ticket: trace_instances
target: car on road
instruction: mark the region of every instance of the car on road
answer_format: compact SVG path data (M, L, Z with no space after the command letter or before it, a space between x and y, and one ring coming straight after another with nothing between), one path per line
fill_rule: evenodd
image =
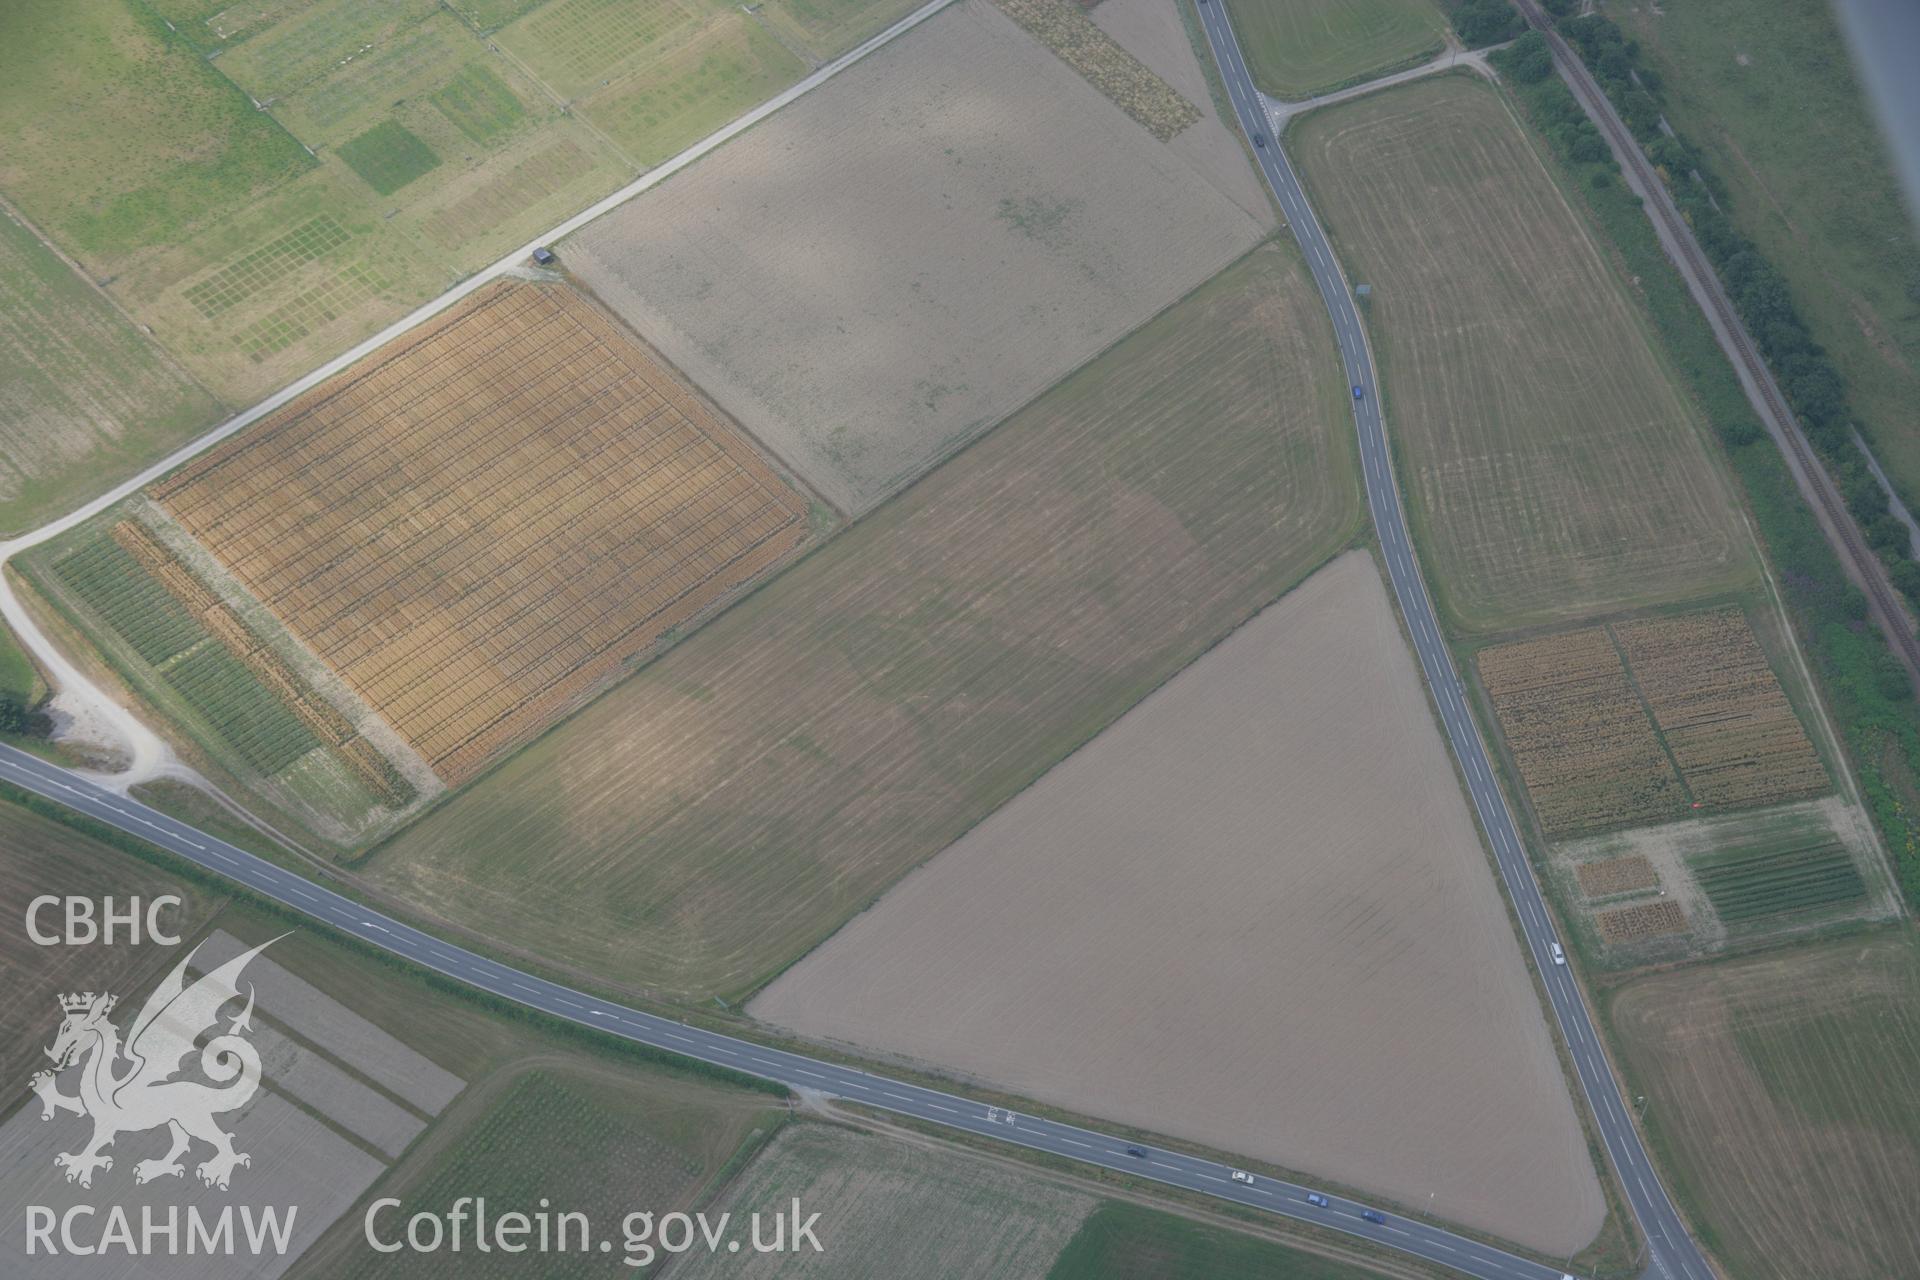
M1253 1184L1254 1178L1251 1174L1245 1171L1236 1169L1231 1171L1231 1179L1236 1182L1249 1185Z
M1256 133L1253 137L1253 142L1257 148L1264 149L1267 144L1264 135Z
M1125 1153L1131 1157L1145 1159L1147 1152L1143 1148L1136 1146L1128 1146Z
M1309 1192L1306 1197L1307 1202L1311 1205L1323 1208L1329 1207L1329 1200L1325 1195L1315 1192Z
M1564 950L1559 942L1553 942L1549 944L1553 963L1557 966L1564 966L1566 961Z
M1384 1215L1377 1210L1369 1209L1362 1209L1361 1216L1365 1221L1376 1224L1384 1224L1386 1220Z
M1353 399L1358 400L1363 399L1363 388L1355 384L1352 388Z

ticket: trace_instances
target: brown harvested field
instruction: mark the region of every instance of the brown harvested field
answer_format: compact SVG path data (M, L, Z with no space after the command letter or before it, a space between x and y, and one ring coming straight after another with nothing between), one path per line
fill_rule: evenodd
M1680 782L1628 677L1616 648L1603 628L1591 628L1481 649L1477 656L1479 673L1541 825L1550 836L1599 827L1633 824L1678 815L1687 805Z
M679 175L570 238L561 251L574 271L770 449L841 510L862 513L1248 250L1271 223L1240 208L1177 150L1153 137L986 0L962 0Z
M493 286L156 485L152 496L454 786L585 702L649 653L667 632L697 619L808 540L808 503L667 365L574 290L507 281Z
M1488 634L1738 588L1753 580L1757 561L1707 425L1652 340L1643 304L1605 257L1498 92L1472 76L1435 76L1305 115L1289 131L1291 146L1351 279L1372 285L1368 327L1380 356L1383 401L1399 455L1408 511L1442 607L1462 629Z
M10 803L0 802L0 916L6 923L0 934L0 989L7 993L0 1015L0 1098L25 1087L28 1074L45 1061L40 1052L59 1023L58 995L87 990L128 991L169 959L169 950L145 939L137 947L118 934L114 946L39 946L30 938L25 927L28 903L43 894L103 897L111 893L122 910L128 897L139 896L146 902L166 893L182 897L183 904L160 913L163 927L186 938L223 903L221 897L177 882L123 852L98 843L58 823ZM57 932L64 926L58 906L44 910L39 927Z
M1877 1280L1920 1275L1920 936L1905 922L1873 934L1648 975L1615 990L1606 1004L1631 1089L1647 1096L1646 1123L1679 1197L1727 1273L1745 1280Z
M1376 566L1365 552L1342 557L1242 628L771 984L749 1010L775 1026L953 1070L1039 1100L1323 1176L1554 1254L1578 1251L1600 1228L1605 1205L1528 970Z
M1590 899L1650 888L1658 884L1658 877L1650 861L1642 855L1627 855L1577 864L1575 869L1578 882L1584 895Z
M1595 917L1596 924L1603 938L1610 943L1626 943L1645 938L1665 936L1685 932L1689 926L1684 910L1675 902L1665 900L1638 904L1599 912Z
M890 503L841 534L583 712L375 851L363 869L376 884L422 907L615 980L700 997L747 993L821 940L906 871L939 851L1350 540L1360 519L1347 397L1326 318L1296 249L1279 242L1256 250Z
M1696 800L1715 806L1742 806L1814 795L1829 788L1828 776L1766 658L1742 609L1730 608L1680 616L1616 623L1612 628L1668 746Z

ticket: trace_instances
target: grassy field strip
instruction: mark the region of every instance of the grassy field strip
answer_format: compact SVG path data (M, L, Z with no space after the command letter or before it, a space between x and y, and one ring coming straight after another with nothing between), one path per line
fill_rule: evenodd
M1381 74L1441 50L1448 23L1432 0L1219 0L1226 3L1255 82L1262 92L1283 100L1304 100Z

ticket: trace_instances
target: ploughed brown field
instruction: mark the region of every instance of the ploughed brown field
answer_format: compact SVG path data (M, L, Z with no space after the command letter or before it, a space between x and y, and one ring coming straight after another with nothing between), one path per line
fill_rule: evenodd
M1827 774L1741 608L1731 607L1676 616L1637 619L1490 647L1478 654L1478 669L1541 824L1552 835L1668 819L1698 808L1752 807L1819 794L1830 786Z
M598 692L674 628L691 622L807 541L809 504L662 360L580 294L562 287L503 281L158 484L152 495L414 747L449 785L458 785Z
M775 1026L935 1065L1053 1104L1329 1179L1562 1257L1583 1248L1601 1227L1605 1204L1528 969L1377 567L1365 552L1348 552L1235 632L768 985L748 1010Z

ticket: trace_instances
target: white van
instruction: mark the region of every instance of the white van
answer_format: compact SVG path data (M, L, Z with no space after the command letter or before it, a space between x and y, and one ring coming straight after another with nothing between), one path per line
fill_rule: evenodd
M1566 963L1565 955L1562 946L1557 941L1550 944L1550 950L1553 962L1557 966L1564 966Z

